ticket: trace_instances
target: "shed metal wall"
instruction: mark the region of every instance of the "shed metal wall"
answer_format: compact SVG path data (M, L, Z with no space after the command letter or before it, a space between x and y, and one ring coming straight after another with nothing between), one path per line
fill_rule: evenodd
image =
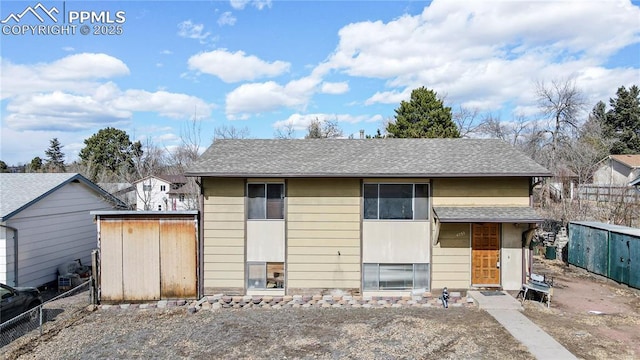
M571 222L569 226L569 247L568 260L570 264L583 268L591 272L608 277L616 281L640 289L640 230L632 228L608 224L591 222Z

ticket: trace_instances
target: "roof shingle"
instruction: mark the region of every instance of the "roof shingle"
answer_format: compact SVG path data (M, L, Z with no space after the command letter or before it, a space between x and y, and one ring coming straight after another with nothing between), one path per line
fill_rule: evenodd
M190 176L235 177L361 177L365 176L392 177L466 177L489 176L551 176L550 172L527 156L504 141L492 139L313 139L282 140L243 139L245 140L216 140L188 170L185 175Z

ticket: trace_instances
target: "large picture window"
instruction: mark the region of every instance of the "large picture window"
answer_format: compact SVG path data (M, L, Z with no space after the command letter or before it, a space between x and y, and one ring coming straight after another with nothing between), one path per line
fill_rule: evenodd
M248 184L247 190L248 204L248 219L284 219L284 184L269 184Z
M405 220L426 220L429 216L428 193L428 184L364 184L364 219L382 219Z
M363 269L363 280L364 290L392 290L425 289L429 289L429 264L364 264Z

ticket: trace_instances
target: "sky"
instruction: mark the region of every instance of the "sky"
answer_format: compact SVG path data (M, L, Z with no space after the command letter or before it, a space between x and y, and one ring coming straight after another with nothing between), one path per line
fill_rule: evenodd
M461 107L494 114L506 122L516 116L539 117L535 94L535 83L571 79L587 98L586 114L599 100L607 103L619 87L640 84L640 3L627 0L603 1L455 1L289 1L267 0L197 1L1 1L0 6L0 159L11 165L28 163L36 156L44 158L51 139L59 138L68 163L76 160L85 140L106 126L125 130L133 140L169 149L179 145L194 121L199 125L203 149L212 142L215 127L248 128L253 138L273 138L277 130L289 125L296 129L295 137L304 137L308 123L314 119L337 121L345 135L373 134L392 118L400 102L409 99L411 90L422 86L435 91L454 112Z

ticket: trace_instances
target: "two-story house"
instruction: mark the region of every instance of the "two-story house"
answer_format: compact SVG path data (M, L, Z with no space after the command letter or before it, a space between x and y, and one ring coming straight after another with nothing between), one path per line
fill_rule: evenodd
M197 208L197 201L194 196L197 196L197 188L195 192L188 185L189 181L184 175L151 175L134 182L136 198L136 209L150 211L174 211L189 210Z
M214 142L185 175L199 177L202 195L202 243L203 283L205 293L272 294L308 294L340 291L368 294L400 294L444 288L498 287L508 290L520 290L525 270L522 234L533 224L542 221L530 205L534 178L550 176L550 172L505 142L485 139L308 139L304 140L221 140Z

